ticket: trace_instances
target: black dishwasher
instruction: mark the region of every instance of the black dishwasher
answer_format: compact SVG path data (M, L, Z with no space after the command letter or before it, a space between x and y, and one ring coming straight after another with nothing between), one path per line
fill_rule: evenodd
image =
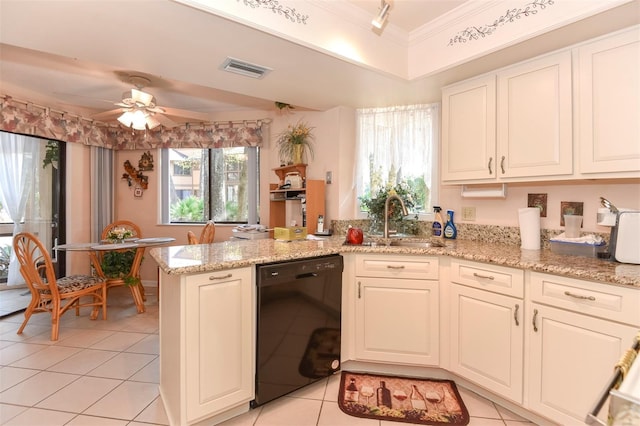
M251 406L258 406L332 374L340 368L340 340L343 257L336 255L257 265L257 339L256 370L256 396Z

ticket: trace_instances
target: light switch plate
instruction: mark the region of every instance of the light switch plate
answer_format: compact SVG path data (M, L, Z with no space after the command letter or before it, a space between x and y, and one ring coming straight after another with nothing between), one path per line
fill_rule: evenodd
M327 171L325 180L326 184L331 184L332 182L332 171Z

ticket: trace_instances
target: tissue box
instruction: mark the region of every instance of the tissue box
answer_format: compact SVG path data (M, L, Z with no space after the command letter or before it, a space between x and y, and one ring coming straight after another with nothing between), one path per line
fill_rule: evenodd
M550 241L551 251L558 254L570 255L588 257L597 257L598 253L606 251L607 246L604 242L598 245L590 244L582 242L554 241Z
M306 239L307 235L307 227L299 227L274 227L274 239L279 240L291 241L294 240L301 240Z

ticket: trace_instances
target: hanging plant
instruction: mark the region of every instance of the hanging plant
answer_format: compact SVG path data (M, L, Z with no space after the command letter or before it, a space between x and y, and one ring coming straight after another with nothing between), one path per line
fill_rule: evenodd
M45 148L45 157L43 160L43 169L47 167L47 165L57 165L59 157L59 142L51 140L49 140Z

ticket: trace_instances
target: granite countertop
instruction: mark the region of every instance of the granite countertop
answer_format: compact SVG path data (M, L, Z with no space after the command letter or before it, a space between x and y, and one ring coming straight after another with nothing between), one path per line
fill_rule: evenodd
M467 240L446 240L446 246L424 248L389 246L382 244L374 246L353 246L343 245L344 237L333 237L317 240L308 240L285 242L271 239L249 240L236 240L204 245L169 246L150 249L149 253L164 272L171 275L188 274L217 271L259 264L340 253L382 253L450 256L456 258L553 274L582 279L640 288L640 265L631 265L600 259L556 254L547 249L536 251L523 250L514 245Z

